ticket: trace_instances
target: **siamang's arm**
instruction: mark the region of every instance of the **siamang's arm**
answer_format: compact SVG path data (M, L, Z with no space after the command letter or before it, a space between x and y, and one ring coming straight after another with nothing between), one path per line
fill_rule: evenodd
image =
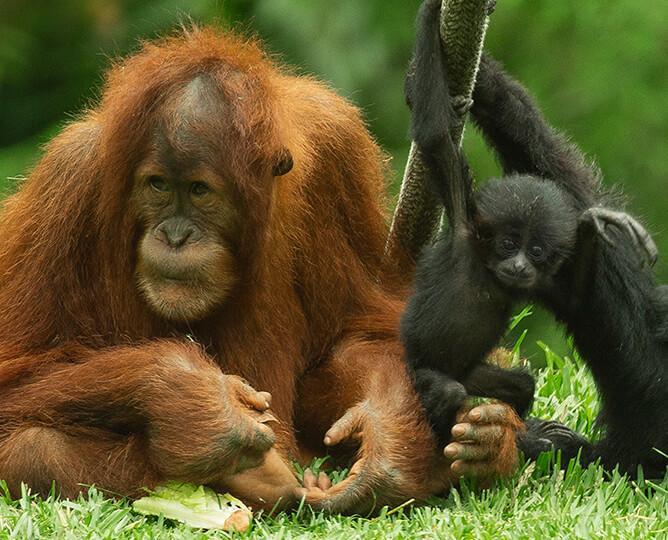
M485 53L482 58L473 96L474 100L472 111L473 118L498 153L506 174L513 172L536 175L555 181L574 197L579 210L583 211L581 222L589 233L598 233L598 237L589 236L587 243L593 246L597 241L604 240L612 243L611 238L606 232L606 226L614 226L627 233L638 253L652 265L657 260L657 249L651 237L639 222L628 214L598 206L600 193L600 172L592 165L588 164L583 154L561 134L549 125L532 98L524 87L504 72L499 63Z
M596 204L600 182L599 171L588 163L581 151L561 134L549 125L531 96L521 84L505 73L500 64L487 54L483 54L473 96L472 117L498 154L505 173L531 174L550 179L558 183L576 199L579 208L583 210Z
M420 8L417 19L417 38L413 59L406 78L406 98L411 111L410 134L417 145L425 164L425 180L441 199L445 207L450 225L456 232L465 230L472 212L472 181L467 164L461 152L452 139L450 132L455 114L448 88L447 74L441 47L439 31L439 18L440 0L426 0Z

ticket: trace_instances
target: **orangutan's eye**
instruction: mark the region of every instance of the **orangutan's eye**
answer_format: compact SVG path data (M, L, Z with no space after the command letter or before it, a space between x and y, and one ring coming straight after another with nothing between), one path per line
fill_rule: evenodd
M148 182L151 187L156 191L161 192L169 192L170 190L169 184L159 175L152 175L148 177Z
M205 195L211 191L210 187L206 183L197 181L192 183L190 187L190 192L192 195L199 196Z

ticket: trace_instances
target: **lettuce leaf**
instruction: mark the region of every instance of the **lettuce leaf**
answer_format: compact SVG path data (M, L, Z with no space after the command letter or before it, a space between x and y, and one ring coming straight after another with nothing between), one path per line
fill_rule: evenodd
M159 487L149 495L134 501L133 508L136 512L146 515L162 515L166 518L182 522L193 527L209 529L230 529L245 530L250 523L252 516L250 509L239 500L228 494L219 494L208 488L191 484L175 482L171 482Z

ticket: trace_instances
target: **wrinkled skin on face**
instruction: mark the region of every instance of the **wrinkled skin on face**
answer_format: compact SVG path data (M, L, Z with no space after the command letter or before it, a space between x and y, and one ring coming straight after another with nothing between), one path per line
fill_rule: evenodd
M134 181L133 200L144 228L138 246L137 283L150 307L159 315L171 320L188 321L202 319L224 302L238 281L237 248L235 244L240 228L241 218L233 187L217 165L212 149L203 144L199 133L211 113L224 114L223 101L213 96L206 79L196 78L168 103L166 119L155 128L147 156L137 167Z

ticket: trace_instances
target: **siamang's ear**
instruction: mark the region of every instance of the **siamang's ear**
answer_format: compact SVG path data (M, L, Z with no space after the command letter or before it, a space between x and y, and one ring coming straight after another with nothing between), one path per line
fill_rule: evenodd
M273 176L275 177L284 175L291 171L293 167L293 160L292 156L290 152L287 148L283 148L275 154L272 172Z

